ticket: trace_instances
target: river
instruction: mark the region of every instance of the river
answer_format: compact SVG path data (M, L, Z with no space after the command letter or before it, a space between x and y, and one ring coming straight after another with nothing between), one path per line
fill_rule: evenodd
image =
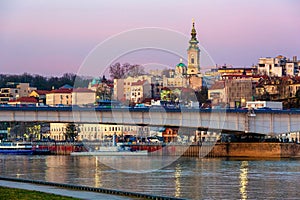
M137 173L123 172L104 165L95 157L50 156L20 156L0 155L0 172L1 176L65 183L130 191L190 199L267 199L271 198L276 199L298 199L300 195L300 159L261 159L257 160L253 159L197 158L180 158L170 165L166 167L151 172Z

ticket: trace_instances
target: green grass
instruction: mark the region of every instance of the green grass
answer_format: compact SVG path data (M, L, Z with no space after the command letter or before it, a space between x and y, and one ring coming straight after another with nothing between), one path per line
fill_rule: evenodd
M52 194L41 192L28 190L12 188L2 187L0 187L0 199L15 200L79 200L76 198L68 197Z

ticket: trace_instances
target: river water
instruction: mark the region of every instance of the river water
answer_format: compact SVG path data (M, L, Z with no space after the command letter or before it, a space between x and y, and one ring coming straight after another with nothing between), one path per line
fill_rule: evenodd
M170 165L161 169L146 173L137 173L123 172L104 165L95 157L49 156L20 156L0 155L0 172L1 176L65 183L130 191L190 199L295 199L299 199L300 195L300 159L273 159L269 160L263 159L257 160L247 159L201 158L180 158Z

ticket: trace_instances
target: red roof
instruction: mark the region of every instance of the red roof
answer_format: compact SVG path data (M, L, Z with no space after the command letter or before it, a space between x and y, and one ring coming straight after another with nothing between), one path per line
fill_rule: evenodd
M72 93L72 89L54 89L56 90L52 90L48 93Z
M147 81L145 80L141 81L141 80L136 81L138 82L134 82L130 85L133 86L145 85L143 84Z
M73 89L73 92L84 93L94 93L94 91L90 89L86 88L77 88Z
M36 98L32 97L21 97L15 100L11 100L8 102L20 102L33 103L37 103L38 102Z

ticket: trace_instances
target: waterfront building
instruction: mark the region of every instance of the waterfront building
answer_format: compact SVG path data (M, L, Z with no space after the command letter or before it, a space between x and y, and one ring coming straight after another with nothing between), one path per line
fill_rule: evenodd
M171 142L177 142L178 132L179 128L172 128L168 127L162 132L162 136L164 140L164 142L168 143Z
M292 77L287 76L285 77L267 77L261 78L261 80L257 83L256 90L256 96L258 100L284 101L284 107L286 108L292 106L296 106L297 108L299 103L300 83L300 77L296 76ZM290 106L286 105L288 104L292 104Z
M135 83L139 81L147 81L147 83L151 85L151 84L155 83L153 79L154 79L154 77L150 75L139 75L141 76L132 77L128 77L120 79L114 79L114 89L113 94L114 99L118 100L127 101L125 100L130 101L132 96L131 89L132 83Z
M16 88L19 89L19 95L18 93L17 97L28 97L32 91L37 90L37 88L35 87L30 87L29 83L21 83L17 84Z
M11 100L16 99L19 93L19 89L13 88L1 88L0 91L0 104L6 104Z
M211 86L208 90L208 98L212 101L212 105L215 106L228 107L226 106L235 107L245 107L246 105L246 101L251 101L254 99L255 93L255 83L253 80L249 79L227 79L225 80L217 81L216 83Z
M98 124L79 124L75 125L77 126L78 135L76 139L79 141L87 140L90 141L102 141L108 138L111 138L115 134L118 136L124 136L129 135L145 137L149 136L150 130L150 128L146 126L145 127L141 126L132 126L120 125ZM65 133L67 125L67 123L50 123L50 138L56 140L56 141L65 140Z
M96 96L96 100L97 102L105 100L105 101L112 100L113 96L113 91L114 85L103 76L103 78L102 79L98 78L95 78L89 83L88 88L89 89L95 92Z
M34 87L30 87L29 83L16 83L12 82L14 83L7 83L7 85L8 87L0 89L0 104L5 104L9 102L7 101L13 100L17 98L24 97L28 97L29 95L32 91L38 89Z
M72 89L53 89L55 90L51 90L47 95L46 93L46 104L50 106L55 106L60 105L71 106L72 104Z
M212 102L212 105L215 105L226 104L225 84L225 83L224 79L219 81L216 81L208 90L208 100L209 98Z
M72 91L72 104L74 105L83 106L90 105L94 105L96 101L96 92L90 89L86 88L74 88Z
M261 74L269 76L275 76L279 77L286 76L294 76L298 75L299 69L299 61L297 60L297 56L293 56L293 59L291 60L281 55L278 56L272 59L271 57L259 58L258 67L257 65L258 71L258 73Z
M151 86L148 82L147 80L142 80L144 81L138 80L140 81L134 82L132 83L130 88L131 92L131 102L138 103L142 103L144 99L152 97L151 96Z
M222 67L217 69L218 74L220 75L222 79L228 79L246 77L251 77L256 76L257 72L257 69L254 67L250 67L245 68L239 67L228 67L224 66Z
M225 80L225 91L226 97L225 95L226 100L226 104L229 104L230 107L245 107L246 105L246 101L250 101L254 100L255 90L255 83L250 79L233 79L231 80Z

